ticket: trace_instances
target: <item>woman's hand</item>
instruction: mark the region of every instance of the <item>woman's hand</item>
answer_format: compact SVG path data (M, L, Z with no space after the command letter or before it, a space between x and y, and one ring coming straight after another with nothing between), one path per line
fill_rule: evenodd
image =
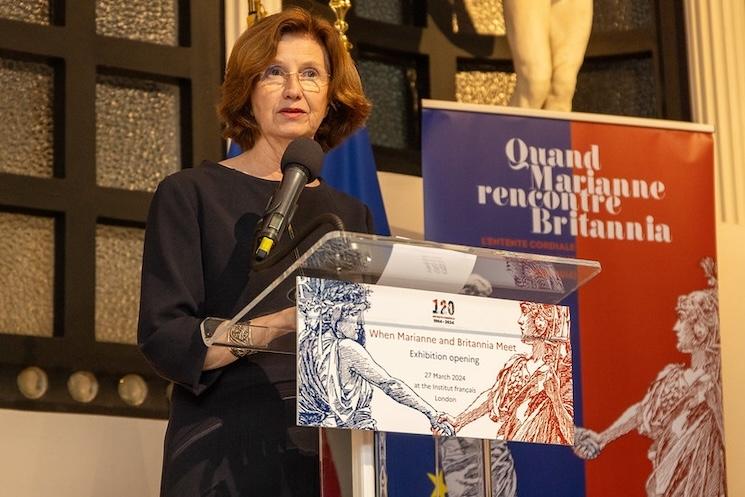
M253 328L252 338L253 340L253 345L260 347L264 347L274 340L289 333L296 331L296 307L292 307L270 314L258 317L250 320L250 324Z
M249 345L261 348L265 347L274 340L296 330L296 307L292 307L252 319L248 322L251 328ZM219 368L227 365L238 359L227 346L212 346L208 348L204 363L203 370L209 370ZM227 342L229 334L229 321L226 320L219 325L214 335L217 341Z

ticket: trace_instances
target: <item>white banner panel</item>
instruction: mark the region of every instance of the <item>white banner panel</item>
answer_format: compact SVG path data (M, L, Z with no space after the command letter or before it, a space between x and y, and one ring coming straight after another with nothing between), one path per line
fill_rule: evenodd
M298 380L298 425L304 425L425 434L438 434L491 439L496 438L544 443L568 444L573 442L570 325L568 307L420 290L301 277L297 280Z

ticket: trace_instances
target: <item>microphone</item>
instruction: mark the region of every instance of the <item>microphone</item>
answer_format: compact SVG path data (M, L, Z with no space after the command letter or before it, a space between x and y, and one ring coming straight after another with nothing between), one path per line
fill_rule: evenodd
M322 168L324 155L322 148L317 142L309 138L301 137L292 141L288 146L281 159L282 180L270 199L262 219L262 224L257 236L258 240L258 247L254 255L257 261L264 260L282 236L287 226L291 221L297 206L298 199L305 185L315 180Z

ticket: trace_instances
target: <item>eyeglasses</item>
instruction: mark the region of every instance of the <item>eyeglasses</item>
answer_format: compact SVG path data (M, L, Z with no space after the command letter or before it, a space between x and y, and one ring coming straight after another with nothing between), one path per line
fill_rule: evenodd
M266 68L259 81L265 85L274 86L282 86L286 84L291 76L296 75L299 83L303 91L314 92L320 92L321 88L329 83L331 76L311 67L298 72L289 72L277 65Z

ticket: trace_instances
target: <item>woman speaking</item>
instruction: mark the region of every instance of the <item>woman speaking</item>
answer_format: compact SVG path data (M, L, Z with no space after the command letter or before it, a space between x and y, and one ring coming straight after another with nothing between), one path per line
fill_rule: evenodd
M331 24L300 9L291 9L259 21L238 38L228 62L219 109L225 136L237 142L245 152L239 156L217 163L208 161L170 176L159 185L151 204L145 239L139 331L139 346L152 366L174 385L165 443L161 496L311 496L319 494L317 430L294 427L295 358L264 353L246 355L243 350L207 346L203 337L223 325L216 318L229 318L239 311L320 237L321 231L309 237L279 263L260 272L252 269L254 233L268 201L282 178L280 161L289 143L297 137L312 137L327 151L362 125L370 110L356 68ZM372 221L368 209L356 200L331 188L320 179L307 184L300 196L296 215L274 251L281 252L295 241L291 239L322 214L330 212L339 216L350 231L371 231ZM250 324L275 329L294 329L294 310L286 300L270 302L250 317ZM256 346L276 339L263 327L250 338Z

